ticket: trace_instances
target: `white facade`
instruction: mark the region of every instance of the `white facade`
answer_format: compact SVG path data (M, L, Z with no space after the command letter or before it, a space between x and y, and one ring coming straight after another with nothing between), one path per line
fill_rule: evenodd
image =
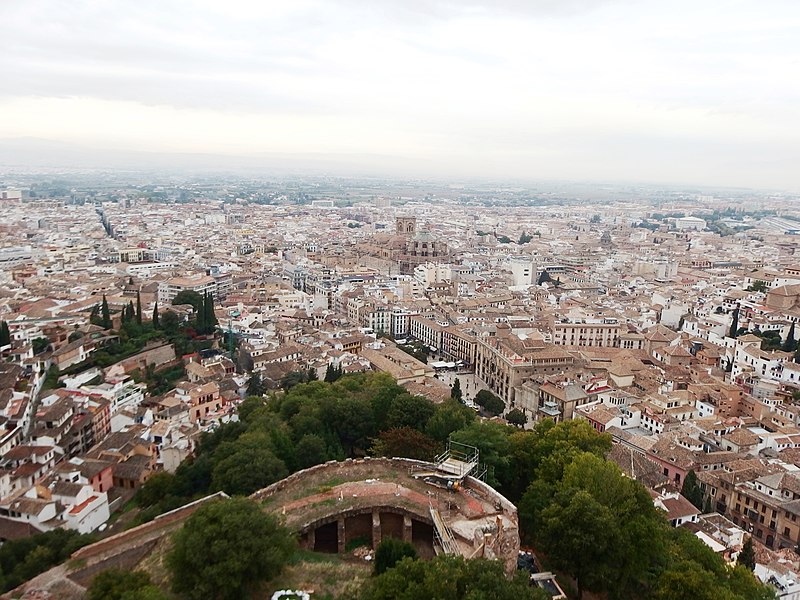
M692 230L701 231L706 228L707 222L701 218L693 217L682 217L675 219L675 228L681 231Z
M523 258L515 258L508 260L512 275L512 286L516 287L533 285L532 284L536 282L534 280L536 273L532 260Z
M217 284L213 277L202 275L172 278L159 283L158 297L159 301L162 305L171 304L173 299L182 291L194 291L203 296L206 292L216 296L217 288Z

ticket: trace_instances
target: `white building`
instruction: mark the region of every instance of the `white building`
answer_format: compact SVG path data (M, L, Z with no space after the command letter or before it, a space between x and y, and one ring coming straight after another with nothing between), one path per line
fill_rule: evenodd
M182 291L193 291L203 295L207 292L214 296L217 291L217 285L216 281L213 277L205 275L192 275L194 276L176 277L160 282L158 293L158 301L163 305L171 304L174 298Z
M527 286L531 285L536 282L534 280L536 273L532 259L521 257L514 257L509 259L509 265L512 275L512 286L516 287Z
M680 231L692 230L701 231L705 229L707 224L706 221L700 218L690 216L690 217L675 218L675 227Z

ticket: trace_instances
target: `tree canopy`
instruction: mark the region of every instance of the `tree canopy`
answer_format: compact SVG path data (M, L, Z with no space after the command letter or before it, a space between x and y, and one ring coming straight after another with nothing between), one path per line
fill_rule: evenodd
M95 577L87 590L86 600L167 600L167 596L156 586L151 583L150 578L146 573L139 571L129 571L113 568L100 573Z
M717 590L727 600L770 598L767 589L760 585L746 568L732 569L693 535L670 527L641 484L622 475L618 467L604 458L611 448L611 437L597 432L585 421L539 421L529 430L477 418L473 411L452 398L438 405L410 394L385 373L361 373L339 377L334 383L318 381L297 384L285 392L247 399L239 408L239 421L227 423L201 437L195 457L181 464L174 475L151 477L140 489L136 498L146 519L217 489L232 494L248 494L298 470L330 460L369 454L429 459L451 440L479 448L481 462L488 467L486 481L518 506L521 533L525 541L534 545L554 568L575 578L580 592L608 593L611 599L705 597L706 590ZM506 597L503 590L492 596L476 587L473 593L449 586L474 567L447 562L424 563L405 559L370 582L363 590L362 600L415 597L424 581L442 598Z
M463 393L461 387L460 380L456 377L454 382L451 388L451 398L461 402L463 397Z
M24 538L4 542L0 548L0 588L4 592L15 588L26 581L60 563L68 559L71 554L83 546L96 540L90 535L82 535L72 530L54 529L54 530Z
M527 422L527 417L523 411L517 408L515 408L508 412L505 418L511 424L519 427L523 427Z
M413 545L408 542L394 538L388 538L380 543L377 548L375 553L374 572L378 576L393 567L404 558L417 559L417 552Z
M488 413L493 416L500 415L505 409L505 404L501 398L489 391L484 389L479 391L476 395L475 402Z
M434 598L438 600L546 600L550 597L543 590L530 586L527 574L521 572L511 579L506 578L502 563L481 558L470 560L450 555L440 555L429 561L404 558L393 567L368 581L358 596L358 600L418 600L422 598Z
M174 546L165 559L172 577L173 590L191 600L238 600L256 588L259 584L276 576L281 572L294 548L294 541L286 529L279 525L276 518L266 513L253 501L241 497L228 500L212 502L198 509L173 536Z
M9 327L7 321L0 321L0 346L4 346L11 343L11 336Z
M598 593L607 593L614 598L723 598L728 600L765 599L772 597L769 589L762 585L744 568L729 569L721 558L688 530L670 527L641 484L622 475L617 466L594 453L571 448L564 457L563 447L557 458L550 455L533 470L535 474L519 505L521 526L526 536L548 559L554 567L576 579L579 599L586 590Z

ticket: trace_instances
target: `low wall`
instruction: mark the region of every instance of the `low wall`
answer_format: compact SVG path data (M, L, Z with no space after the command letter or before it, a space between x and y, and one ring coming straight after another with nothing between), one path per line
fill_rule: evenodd
M71 561L84 561L88 565L102 561L136 547L158 539L167 533L177 528L203 504L210 502L229 498L226 494L220 492L206 497L158 516L154 520L82 548L71 555Z

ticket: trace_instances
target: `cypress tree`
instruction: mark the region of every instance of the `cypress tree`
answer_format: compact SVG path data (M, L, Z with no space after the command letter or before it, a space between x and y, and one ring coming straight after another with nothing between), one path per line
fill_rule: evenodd
M156 300L154 307L152 315L152 324L154 329L159 329L159 320L158 303Z
M332 383L338 380L344 374L343 370L343 366L334 367L332 364L328 364L325 376L324 381L328 383Z
M737 559L737 563L747 567L750 571L754 571L755 567L755 556L753 546L752 538L749 537L745 543Z
M687 474L681 492L681 494L695 506L699 510L703 510L704 499L702 490L700 489L695 472L691 469Z
M109 307L107 301L105 294L103 294L102 298L101 311L102 327L105 329L111 329L112 324Z
M92 309L90 313L90 323L94 325L101 326L102 324L102 320L100 316L100 304L95 304Z
M261 374L253 372L251 376L248 381L246 394L249 396L262 396L265 392L265 388L260 375Z
M213 330L213 328L219 323L215 315L214 306L214 299L212 293L206 292L205 309L205 318L206 326Z
M786 352L793 352L799 347L795 339L795 324L793 321L788 332L786 339L783 343L781 349Z
M461 389L460 380L456 377L453 385L451 389L451 398L456 400L460 402L462 401L463 393Z
M140 293L141 292L137 291L136 304L136 318L137 324L142 325L142 307L141 302Z
M739 309L738 304L732 314L732 320L729 333L729 337L736 339L739 326Z
M0 346L10 345L11 341L10 330L6 321L0 321Z

